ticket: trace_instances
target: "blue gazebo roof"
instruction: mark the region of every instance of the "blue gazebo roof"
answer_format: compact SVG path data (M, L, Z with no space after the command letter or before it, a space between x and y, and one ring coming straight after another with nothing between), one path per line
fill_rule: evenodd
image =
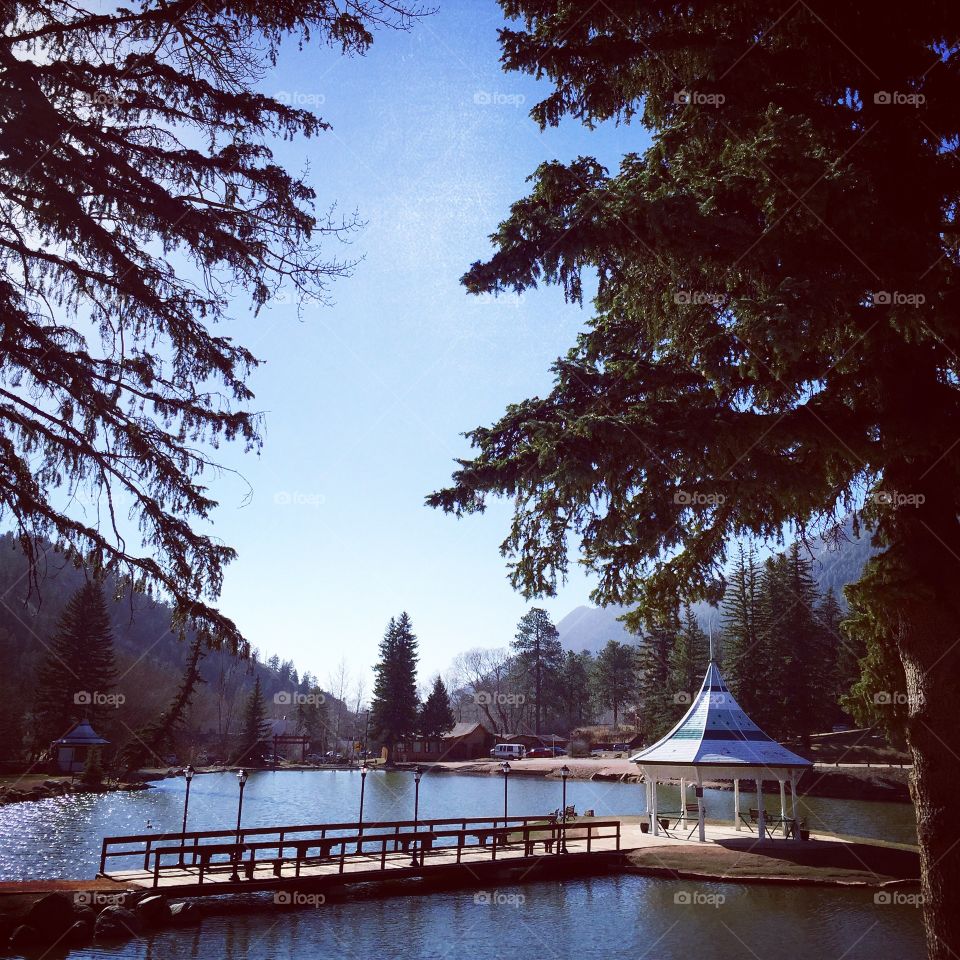
M809 767L811 763L771 738L754 723L737 702L727 687L715 663L711 661L698 694L688 711L670 732L656 743L632 756L630 760L641 766L685 767L694 770L701 767L738 769L752 767L795 769ZM731 772L719 773L714 775L732 776Z

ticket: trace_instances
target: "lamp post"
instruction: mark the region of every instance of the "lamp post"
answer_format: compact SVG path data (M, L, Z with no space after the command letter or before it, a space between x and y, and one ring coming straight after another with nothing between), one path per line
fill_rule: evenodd
M361 783L360 804L359 811L358 835L362 835L363 827L363 815L365 791L365 779L369 769L365 761L360 765ZM357 853L362 852L362 841L358 839L357 849Z
M509 762L505 761L501 765L501 769L504 779L504 826L507 827L508 807L508 778L511 768Z
M423 773L423 766L417 765L414 770L415 797L414 810L414 833L416 834L418 827L419 788ZM422 866L422 854L418 856L418 845L415 839L412 844L413 848L412 866Z
M236 830L236 839L237 849L233 857L233 871L231 877L231 882L239 882L239 875L238 870L241 854L239 846L241 839L241 824L243 797L244 788L248 777L247 771L241 768L237 773L237 778L239 786L239 793L238 808Z
M566 812L567 808L566 802L567 792L567 781L570 771L565 763L560 770L562 781L562 811L561 818L563 826L560 843L558 848L560 853L567 853L565 827L567 816Z
M244 788L248 778L248 772L244 769L240 769L236 774L239 786L239 793L238 808L236 830L236 842L239 843L241 838L240 832L241 828L242 809Z
M191 764L182 770L185 778L186 787L183 814L180 859L180 865L184 865L184 853L185 837L187 825L188 810L191 782L195 773L195 771Z

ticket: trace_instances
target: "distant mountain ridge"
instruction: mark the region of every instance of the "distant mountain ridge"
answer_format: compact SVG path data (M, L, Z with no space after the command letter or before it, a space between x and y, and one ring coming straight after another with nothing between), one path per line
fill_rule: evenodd
M858 579L868 559L876 552L867 533L855 536L849 523L843 527L843 535L836 544L819 539L811 547L814 561L813 572L820 590L824 592L832 589L840 604L846 609L842 588ZM579 652L586 650L596 655L610 639L625 643L635 643L638 637L629 633L618 619L630 608L616 605L600 608L581 604L560 620L557 627L563 649ZM704 629L720 627L720 610L705 603L699 603L693 606L697 617Z

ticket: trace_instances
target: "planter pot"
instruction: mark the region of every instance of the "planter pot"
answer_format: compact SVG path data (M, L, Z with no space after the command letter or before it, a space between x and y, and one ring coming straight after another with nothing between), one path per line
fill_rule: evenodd
M650 827L650 823L644 822L640 824L641 833L645 834L649 833Z

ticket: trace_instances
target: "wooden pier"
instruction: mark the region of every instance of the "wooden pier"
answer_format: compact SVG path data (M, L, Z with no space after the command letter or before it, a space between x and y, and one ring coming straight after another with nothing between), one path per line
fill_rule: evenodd
M108 837L103 840L99 877L183 898L260 891L276 891L428 877L466 880L533 872L547 867L557 871L589 869L620 860L621 826L619 819L564 822L551 815L535 817L479 818L276 826L246 829Z

